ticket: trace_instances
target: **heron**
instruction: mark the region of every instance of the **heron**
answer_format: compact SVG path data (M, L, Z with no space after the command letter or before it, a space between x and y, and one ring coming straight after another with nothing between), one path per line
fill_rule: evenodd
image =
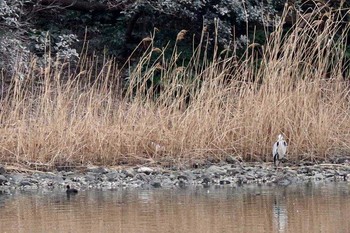
M287 144L282 135L283 134L279 134L276 141L273 146L273 153L274 165L277 167L279 163L280 160L285 157L285 156L287 149Z

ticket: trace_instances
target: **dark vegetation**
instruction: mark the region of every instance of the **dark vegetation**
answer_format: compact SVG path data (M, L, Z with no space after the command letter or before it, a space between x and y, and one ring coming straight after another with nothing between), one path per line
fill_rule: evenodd
M329 1L303 1L291 0L287 1L279 0L261 1L253 0L245 1L235 0L185 1L147 0L143 1L125 0L95 0L91 1L77 0L17 0L9 1L5 0L0 6L0 40L2 48L0 52L2 57L0 68L5 72L11 72L15 66L15 57L19 55L24 59L34 56L41 58L49 51L63 59L72 61L77 60L81 52L88 56L97 55L115 56L121 65L129 56L139 43L145 38L155 36L154 45L161 48L168 44L173 45L177 34L182 30L187 30L186 35L178 46L181 51L181 58L187 60L191 57L193 43L198 44L204 27L210 38L209 46L213 46L215 35L220 50L230 49L238 56L242 55L248 45L254 43L263 45L286 8L292 9L285 18L285 27L286 33L302 13L307 17L309 13L315 10L319 11L318 18L312 19L320 24L325 24L329 14L334 14L344 24L349 23L350 17L348 13L349 3L341 0ZM140 56L147 44L144 40L144 45L134 54L136 58ZM347 57L350 57L350 39L347 43ZM89 42L83 51L83 42Z

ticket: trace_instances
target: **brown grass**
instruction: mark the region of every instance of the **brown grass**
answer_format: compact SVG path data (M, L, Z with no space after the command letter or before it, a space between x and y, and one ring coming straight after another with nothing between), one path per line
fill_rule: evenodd
M94 60L82 55L77 71L72 71L66 64L50 65L40 70L34 59L30 68L20 80L19 71L12 86L13 92L1 99L0 123L0 162L31 162L51 164L72 164L87 163L113 165L121 162L134 163L169 160L179 163L206 158L222 159L228 155L238 156L248 160L271 160L271 147L278 133L283 133L289 143L288 157L293 160L322 158L350 152L350 120L349 85L343 74L344 49L346 31L339 36L340 26L333 17L329 17L321 28L315 21L319 20L319 12L307 20L302 17L286 36L282 32L282 25L277 26L264 46L254 44L247 48L245 60L238 60L232 53L220 54L215 50L213 57L209 57L206 47L205 33L189 64L184 66L178 66L180 53L175 45L171 59L166 58L164 49L153 47L153 37L146 51L136 65L128 68L128 81L123 94L119 92L121 73L113 59ZM150 84L155 74L161 75L160 91L155 95L155 85ZM257 52L264 58L260 63L257 59Z

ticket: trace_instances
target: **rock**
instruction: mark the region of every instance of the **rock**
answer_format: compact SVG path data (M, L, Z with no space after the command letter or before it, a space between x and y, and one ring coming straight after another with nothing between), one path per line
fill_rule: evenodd
M230 175L236 176L234 175L239 174L242 172L242 169L238 168L229 168L231 169L227 169L227 173Z
M211 157L210 158L209 157L207 161L212 164L217 164L221 161L220 160L219 158Z
M19 173L17 173L9 175L9 179L11 182L16 184L21 182L24 178L24 177L23 175Z
M185 188L186 186L186 182L182 180L179 180L178 182L178 186L181 188Z
M137 172L140 173L145 173L147 175L151 174L151 173L155 171L151 168L147 167L141 167L139 168L138 168Z
M202 181L202 184L206 184L207 185L212 182L212 179L208 177L204 177Z
M36 175L35 173L33 177L40 182L46 181L49 180L56 180L57 178L61 178L61 177L51 173L37 173Z
M135 178L136 178L143 181L148 182L152 179L147 175L144 173L140 173L136 175Z
M0 165L0 175L2 175L6 173L5 167L2 165Z
M81 181L81 177L73 177L72 176L71 181L76 182L80 182Z
M334 177L335 174L333 173L327 173L324 175L327 179L328 178Z
M40 182L36 179L30 178L29 181L33 184L37 184Z
M182 175L180 175L176 178L179 180L183 180L188 181L188 177L184 175L180 174Z
M339 176L343 176L342 177L347 175L349 173L345 171L340 171L342 170L338 171L335 173Z
M237 159L233 156L230 155L226 157L225 161L229 164L239 164L240 163L238 159Z
M244 167L244 170L248 172L249 171L253 171L254 169L254 167L253 167L248 166Z
M176 179L176 175L172 173L172 174L169 175L169 179L171 180L175 180Z
M30 186L33 184L28 180L23 180L22 181L21 180L19 184L21 185L19 186Z
M221 167L214 165L210 166L206 171L206 173L217 175L222 175L226 174L227 171Z
M112 171L108 173L107 172L106 177L109 182L112 182L118 180L118 177L119 179L119 173L115 171ZM127 177L126 176L126 175L122 173L122 174L120 174L121 175L122 175L121 178Z
M88 182L94 181L96 178L94 175L88 174L84 176L84 180Z
M331 158L331 162L334 164L341 164L348 163L348 158L346 157L336 157L332 159Z
M232 184L231 183L229 180L220 180L219 184L220 182L220 185Z
M108 173L108 169L103 167L91 166L87 168L87 171L93 173L100 174L104 174Z
M162 186L161 183L162 182L156 181L152 181L151 184L154 188L160 188Z
M196 176L194 174L191 170L187 170L185 171L181 174L179 175L182 176L180 175L186 176L188 181L193 180L194 180Z
M325 178L324 175L323 175L319 173L318 173L314 175L314 179L317 180L323 180Z
M291 184L292 184L292 178L286 175L280 177L278 177L272 182L276 184L276 185L283 186L287 186Z
M258 179L260 179L266 176L267 176L267 172L263 170L257 170L255 174L255 177Z
M313 166L314 164L315 163L308 161L304 161L306 162L300 163L304 166Z
M168 178L165 178L162 182L162 187L172 187L174 184L174 182Z
M126 175L128 177L133 178L136 174L135 170L132 168L128 168L122 171L122 173Z
M65 171L61 172L63 177L64 175L65 177L68 176L75 176L75 173L72 171Z
M104 174L97 174L96 180L100 182L104 182L108 180L107 176Z
M54 187L54 183L51 181L45 181L42 183L43 186L52 187L50 188Z
M338 171L336 172L337 176L339 176L342 180L346 181L349 179L347 177L349 173L346 171Z
M237 178L237 183L240 185L247 183L247 178L246 177L242 175L238 175Z
M251 171L249 172L247 172L247 174L245 176L247 180L255 180L255 176L253 172Z
M308 174L312 173L312 169L309 167L300 167L297 171L298 174Z
M0 185L3 185L8 182L8 180L5 176L1 175L0 176Z

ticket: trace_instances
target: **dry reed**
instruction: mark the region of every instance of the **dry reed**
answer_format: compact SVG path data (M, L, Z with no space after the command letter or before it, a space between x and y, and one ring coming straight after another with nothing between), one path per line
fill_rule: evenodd
M153 47L153 38L148 39L148 48L135 67L129 67L128 77L123 94L119 92L121 73L113 59L105 59L101 62L82 56L78 66L79 71L74 72L63 64L46 66L40 73L34 60L22 80L14 75L10 94L1 98L0 125L0 162L59 164L92 164L113 165L121 163L141 163L167 160L178 163L207 158L222 159L229 155L238 156L246 160L271 161L271 147L278 133L283 133L289 143L288 157L292 160L324 158L338 154L350 152L350 117L349 88L343 73L345 33L340 34L340 25L330 16L321 29L316 22L318 13L306 19L302 17L287 34L283 33L282 24L276 27L264 46L254 45L247 48L245 60L237 60L236 56L219 54L215 50L213 57L209 58L204 34L188 65L179 65L179 54L175 46L171 59L167 59L164 51L168 48L161 49ZM157 87L152 81L155 74L160 75L161 85ZM257 59L256 53L260 53L261 61ZM298 26L303 22L303 29Z

